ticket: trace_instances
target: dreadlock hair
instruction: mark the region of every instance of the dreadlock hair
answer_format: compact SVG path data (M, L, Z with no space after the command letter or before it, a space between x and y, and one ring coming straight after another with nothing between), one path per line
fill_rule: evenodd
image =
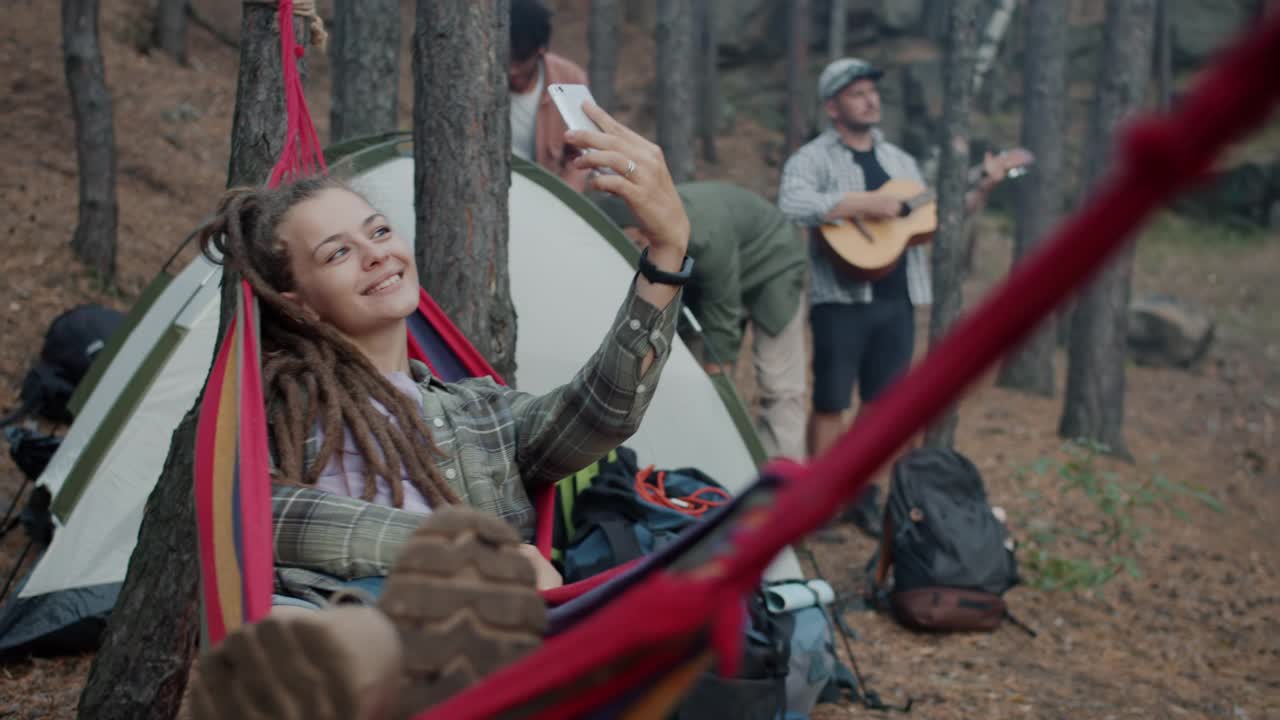
M365 460L363 499L370 501L375 497L377 475L389 482L394 507L404 505L403 473L434 507L461 502L436 468L435 457L442 454L415 403L386 379L362 352L334 326L307 313L300 304L282 294L294 288L287 245L277 232L290 209L330 188L359 194L329 177L310 177L271 189L239 188L228 190L219 203L216 215L196 232L202 251L207 258L237 273L247 280L260 301L263 373L270 428L282 482L314 485L342 441L345 424ZM324 438L314 461L304 467L304 442L319 422ZM380 412L372 402L380 403L390 415Z

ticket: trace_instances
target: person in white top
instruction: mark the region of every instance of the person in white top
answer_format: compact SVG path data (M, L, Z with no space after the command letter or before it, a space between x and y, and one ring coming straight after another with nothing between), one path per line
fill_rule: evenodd
M563 140L567 128L545 89L552 84L587 84L586 73L575 63L548 50L551 34L551 12L538 0L512 0L510 11L510 52L509 79L512 149L514 154L544 167L580 192L585 189L587 172L573 165L574 151L566 149Z

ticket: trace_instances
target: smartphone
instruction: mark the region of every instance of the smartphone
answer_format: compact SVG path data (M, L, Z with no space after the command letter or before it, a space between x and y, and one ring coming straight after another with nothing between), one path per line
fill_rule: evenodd
M580 84L551 84L547 89L558 110L570 130L588 130L601 131L598 125L588 117L582 108L585 101L595 102L588 86Z
M556 107L570 130L591 130L602 132L601 128L585 114L582 108L583 104L588 101L595 103L588 86L580 84L552 84L548 86L548 91ZM611 168L598 168L592 172L607 174L616 174ZM584 148L580 151L585 154L593 151L588 148Z

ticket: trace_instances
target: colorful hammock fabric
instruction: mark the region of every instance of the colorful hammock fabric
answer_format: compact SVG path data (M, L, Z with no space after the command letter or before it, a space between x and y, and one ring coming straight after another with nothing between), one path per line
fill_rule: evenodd
M851 428L832 450L806 467L784 462L770 465L757 483L656 555L599 581L552 611L550 638L537 652L417 718L431 720L517 716L524 718L661 718L714 659L721 672L732 673L739 658L743 597L757 586L768 563L781 549L819 527L858 493L881 465L1032 329L1106 261L1154 209L1205 176L1221 149L1264 120L1280 97L1280 76L1264 69L1280 67L1280 13L1274 12L1205 74L1173 115L1138 123L1129 131L1116 167L1087 204L977 308ZM265 556L270 547L264 426L259 434L243 429L262 416L260 376L246 367L255 352L253 298L247 291L219 355L203 401L197 467L210 460L216 470L197 476L204 599L210 638L263 615L258 595L269 601L269 562L255 562L249 531L268 530L257 550ZM293 35L282 1L282 35Z

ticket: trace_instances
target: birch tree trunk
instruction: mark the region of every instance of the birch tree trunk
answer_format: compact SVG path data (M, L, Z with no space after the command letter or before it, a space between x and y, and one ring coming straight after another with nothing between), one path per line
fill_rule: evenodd
M695 49L697 25L695 20L693 3L688 0L657 0L657 13L655 33L657 61L657 136L672 177L678 183L693 180L695 175L695 120L697 113L695 98Z
M1089 440L1105 446L1111 453L1123 458L1130 457L1123 435L1127 325L1134 247L1130 242L1081 293L1072 318L1064 408L1058 432L1068 438ZM1101 59L1090 126L1088 184L1094 185L1108 166L1116 132L1125 120L1142 106L1151 75L1155 0L1108 0L1103 52Z
M1014 256L1016 263L1027 257L1058 220L1062 213L1067 84L1066 66L1068 5L1060 0L1029 0L1026 13L1026 55L1023 77L1024 106L1021 133L1022 143L1036 157L1036 164L1018 186ZM1057 343L1054 323L1050 320L1044 324L1019 348L1006 357L998 374L997 385L1047 397L1055 393L1054 356Z
M998 0L989 18L982 35L977 51L973 79L975 96L981 94L984 81L991 70L998 55L1000 46L1009 26L1018 0ZM1068 29L1064 24L1059 31L1065 34ZM1027 48L1033 47L1028 43Z
M487 0L463 3L418 0L413 46L416 257L421 281L464 334L510 384L515 381L516 313L511 297L508 269L508 202L511 143L508 80L510 10L508 0Z
M353 138L394 131L398 125L401 25L399 0L336 0L330 42L332 97L330 120L330 142L335 143Z
M150 494L126 577L80 700L77 716L83 720L168 720L174 717L186 686L191 661L196 651L201 619L196 594L199 569L195 533L193 486L193 458L198 400L172 434L168 456L154 490ZM286 122L279 35L273 6L245 3L242 10L241 48L227 187L264 184L283 148ZM239 282L235 276L225 273L218 337L222 338L235 306L228 298ZM300 46L305 46L307 32L304 22L295 20L294 27ZM211 211L216 199L208 199Z
M969 157L969 118L973 97L973 72L978 39L978 16L979 0L950 0L944 66L943 115L940 126L939 146L941 151L937 184L938 229L933 240L931 258L934 301L931 311L929 335L931 347L947 332L962 308L962 285L964 276L966 235L965 206ZM924 442L928 446L949 448L953 445L958 416L954 407L949 409L926 430Z
M116 157L112 113L112 100L105 82L105 69L99 38L99 0L62 0L61 15L64 67L75 120L79 202L77 224L70 244L79 259L97 272L106 285L114 283L116 263L118 208L116 193Z

